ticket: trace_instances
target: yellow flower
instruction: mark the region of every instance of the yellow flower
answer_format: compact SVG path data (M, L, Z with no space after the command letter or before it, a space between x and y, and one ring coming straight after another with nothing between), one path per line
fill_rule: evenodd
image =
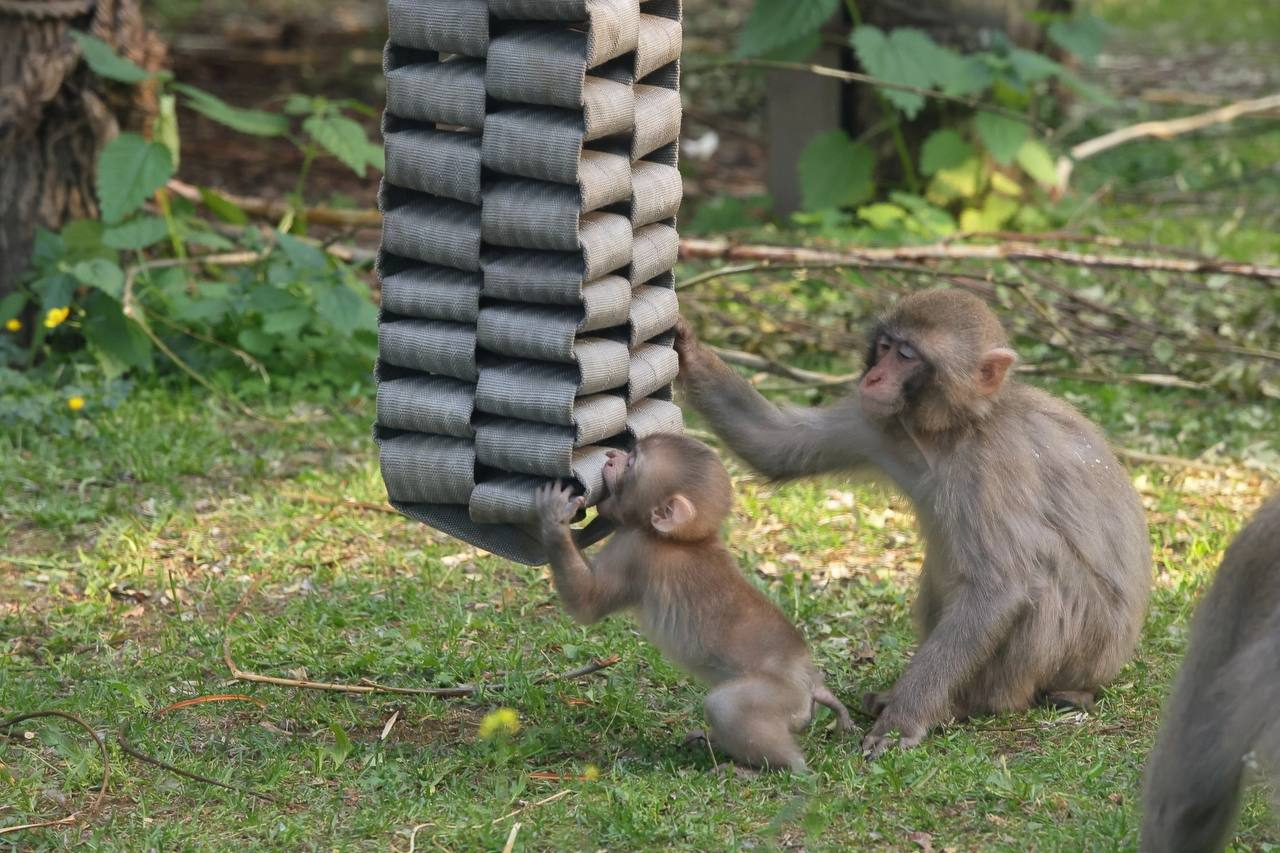
M44 324L46 328L52 329L63 323L68 317L71 310L67 307L53 308L48 310L44 320Z
M11 332L19 332L22 328L22 324L20 320L16 318L11 318L5 324L5 328Z
M593 764L588 764L584 769L583 778L587 781L593 782L598 780L600 776L600 770Z
M520 724L518 714L513 708L499 708L486 715L479 726L479 734L481 738L489 739L499 735L513 735L519 730Z
M70 410L75 411L81 410L85 404L85 400L79 396L72 396L67 401L67 405Z

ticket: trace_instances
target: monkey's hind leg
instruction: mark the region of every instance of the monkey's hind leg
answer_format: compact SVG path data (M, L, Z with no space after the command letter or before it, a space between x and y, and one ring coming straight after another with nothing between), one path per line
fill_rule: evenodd
M710 691L704 703L714 745L736 761L751 766L778 769L786 768L798 773L808 772L805 760L792 735L790 722L799 707L801 715L811 701L809 696L800 696L795 686L764 676L751 676L724 682Z
M1064 710L1076 709L1091 713L1095 712L1095 692L1091 690L1066 690L1064 691L1048 691L1041 696L1041 703L1057 709Z
M835 715L835 719L828 729L843 732L856 732L858 728L851 718L849 712L843 703L825 686L820 685L811 692L813 701L830 709Z

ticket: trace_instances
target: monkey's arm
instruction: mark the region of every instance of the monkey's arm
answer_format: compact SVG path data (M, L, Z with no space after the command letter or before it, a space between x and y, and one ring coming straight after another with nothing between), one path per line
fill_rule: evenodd
M606 548L594 567L582 554L569 523L582 504L583 498L574 496L570 488L557 483L539 488L535 499L540 519L541 537L549 559L556 589L566 609L577 622L589 624L631 604L633 596L626 580L626 562L616 556L615 549ZM603 527L609 524L598 518ZM583 532L590 533L590 524Z
M690 404L707 418L713 430L749 465L772 479L786 479L826 472L875 466L882 470L908 490L917 476L908 466L899 463L886 445L879 430L866 419L853 397L826 408L791 407L779 409L724 363L715 353L695 340L683 320L677 328L676 347L680 356L680 383Z
M879 756L889 744L888 733L896 729L901 735L900 746L907 748L917 745L930 728L949 717L952 692L966 681L994 651L1007 634L1025 598L1017 584L1004 582L1000 575L993 573L979 582L972 577L963 579L944 610L939 621L915 653L905 671L889 693L887 704L863 743L863 752L872 757Z

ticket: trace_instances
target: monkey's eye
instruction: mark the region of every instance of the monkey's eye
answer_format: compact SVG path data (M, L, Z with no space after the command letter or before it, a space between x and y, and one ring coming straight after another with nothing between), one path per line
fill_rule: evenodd
M908 361L916 359L918 354L908 343L900 343L898 347L898 353L901 358Z
M886 338L882 338L877 341L877 351L882 354L888 351L891 347L891 342Z

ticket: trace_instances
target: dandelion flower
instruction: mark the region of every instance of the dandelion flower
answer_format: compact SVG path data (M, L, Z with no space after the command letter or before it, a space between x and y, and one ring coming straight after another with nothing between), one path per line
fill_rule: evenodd
M67 401L67 406L71 411L78 411L84 408L85 400L80 396L72 396Z
M10 332L19 332L22 328L22 322L16 318L10 318L5 324L5 328Z
M583 776L584 780L591 782L597 781L600 777L600 771L596 765L592 764L588 764L584 769Z
M63 323L68 317L70 313L69 307L63 307L59 308L52 308L47 311L44 321L45 328L52 329Z
M489 739L499 735L513 735L519 730L520 724L518 714L513 708L499 708L486 715L479 726L479 736L484 739Z

